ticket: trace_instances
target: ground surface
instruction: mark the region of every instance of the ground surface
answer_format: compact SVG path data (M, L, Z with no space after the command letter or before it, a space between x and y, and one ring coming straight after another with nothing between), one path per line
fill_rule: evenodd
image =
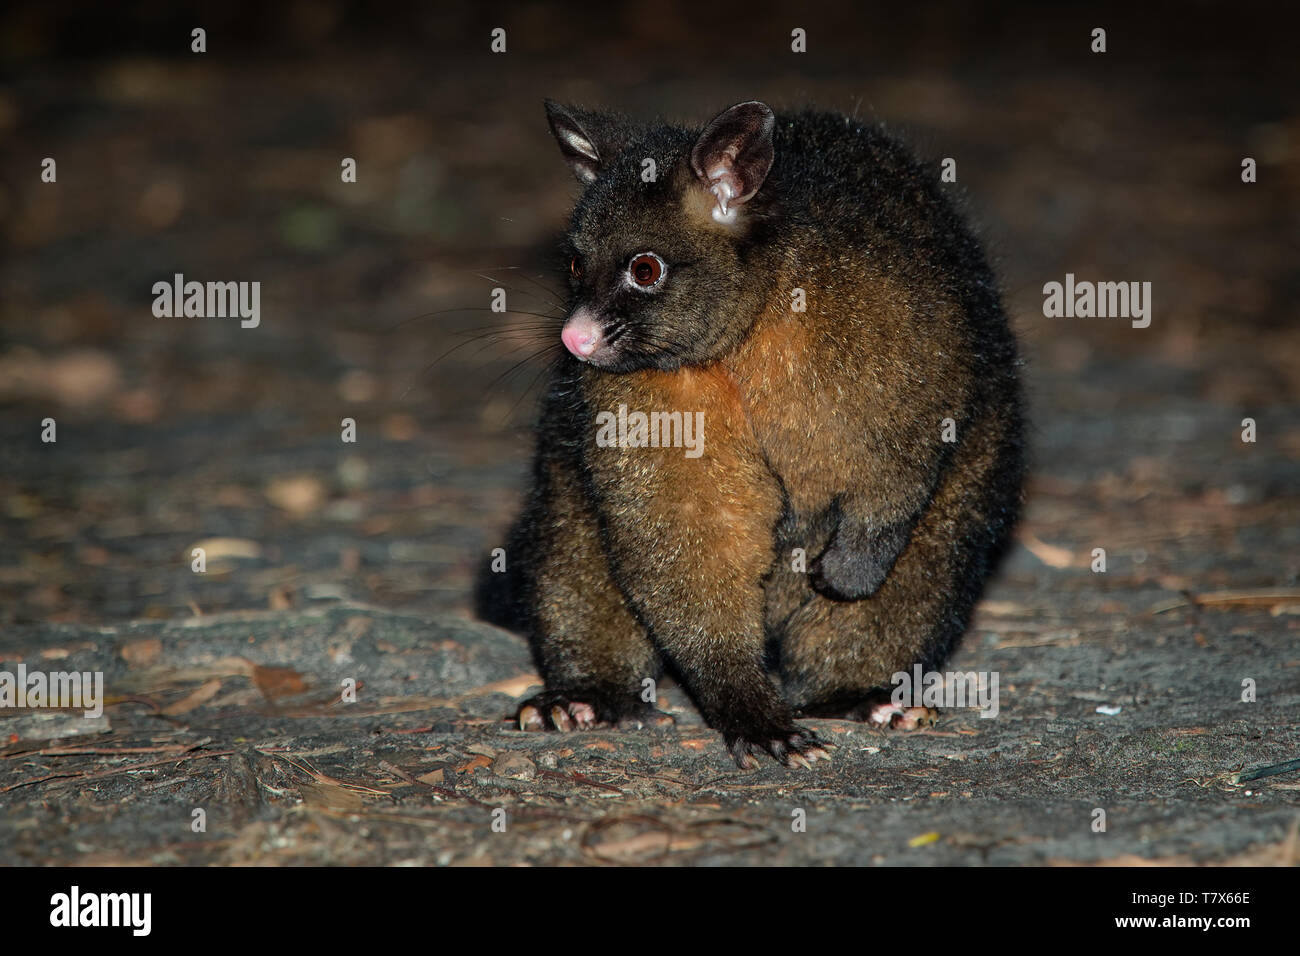
M826 51L801 63L731 48L720 61L709 29L685 29L688 8L665 4L660 23L585 17L561 58L546 10L512 22L512 61L490 60L467 41L491 27L467 14L416 22L398 37L377 37L353 11L332 25L305 14L255 31L232 24L206 60L155 51L160 35L109 30L86 59L42 54L59 30L27 11L6 20L7 53L18 64L0 89L5 255L0 263L0 669L103 671L108 702L98 721L63 712L0 710L0 863L967 863L1134 862L1297 863L1300 772L1237 783L1232 774L1300 758L1300 341L1296 320L1300 129L1293 70L1266 33L1242 39L1203 11L1180 34L1115 23L1109 61L1073 52L1082 21L906 19L853 34L852 19L813 23ZM972 211L993 248L1028 359L1036 461L1021 535L951 668L1000 674L999 716L947 709L934 727L902 735L835 720L813 723L838 745L830 766L740 772L676 686L662 693L676 729L526 736L502 720L535 678L524 641L469 617L471 569L499 542L526 474L533 381L542 364L513 365L555 338L530 316L483 313L493 286L508 286L513 310L549 313L548 235L561 225L573 190L541 122L541 95L702 119L737 99L812 102L901 122L928 156L955 156ZM151 283L173 275L263 281L263 325L153 318ZM1042 318L1042 283L1079 277L1153 282L1153 324ZM354 188L337 183L338 158L355 154L362 174ZM58 157L58 187L35 182L45 155ZM1259 157L1260 183L1240 183L1241 156ZM444 354L483 327L515 330ZM341 417L357 418L360 442L339 444ZM57 444L38 440L44 417L58 420ZM191 548L207 549L208 572L191 572ZM1106 549L1107 572L1092 572L1093 548ZM1240 441L1245 417L1256 420L1257 442ZM336 699L350 678L357 702Z

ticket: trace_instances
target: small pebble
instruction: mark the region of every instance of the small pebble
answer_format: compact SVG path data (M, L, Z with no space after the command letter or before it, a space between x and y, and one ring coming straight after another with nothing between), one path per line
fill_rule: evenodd
M499 776L523 780L533 780L536 775L536 767L532 760L522 754L511 752L504 752L497 757L492 766L493 772Z

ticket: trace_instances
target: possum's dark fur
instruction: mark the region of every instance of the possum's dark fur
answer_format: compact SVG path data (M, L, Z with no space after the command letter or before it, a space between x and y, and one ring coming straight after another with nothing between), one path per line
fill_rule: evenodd
M937 667L958 641L1019 512L1023 469L1021 400L1016 346L984 253L943 192L938 175L883 131L830 112L773 113L757 102L731 108L702 130L659 124L640 128L625 119L547 104L552 130L584 188L565 240L573 262L566 356L543 400L531 494L508 539L506 573L483 572L476 599L481 616L529 635L546 688L518 713L524 728L552 729L649 718L642 683L670 668L743 767L761 750L794 764L823 754L822 743L795 716L864 716L897 671ZM704 412L703 455L688 458L681 447L598 447L596 415L622 405L633 411ZM647 291L639 281L655 274L658 261L666 271ZM644 182L645 158L654 159L656 177ZM797 570L796 548L807 554L807 573ZM806 297L806 311L793 310L798 290Z

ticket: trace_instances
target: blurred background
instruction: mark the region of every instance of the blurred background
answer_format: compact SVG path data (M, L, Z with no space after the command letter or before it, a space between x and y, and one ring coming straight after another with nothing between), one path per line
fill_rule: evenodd
M526 475L537 380L555 343L559 276L550 259L576 188L545 127L542 97L701 124L737 100L761 98L779 108L811 104L885 122L931 160L953 156L968 209L996 264L1029 364L1036 462L1028 519L1003 581L1025 591L1094 587L1068 573L1099 539L1112 548L1112 582L1168 589L1294 585L1300 572L1300 341L1295 304L1300 293L1300 85L1286 5L906 4L706 4L662 2L374 5L356 2L184 6L163 2L6 4L0 23L0 625L161 618L342 600L433 612L465 610L472 567L500 540ZM1155 317L1147 330L1116 319L1044 319L1042 286L1070 272L1080 279L1152 282ZM260 281L261 326L248 330L232 319L155 318L151 286L178 273L190 280ZM511 315L487 312L493 287L506 287ZM190 548L207 548L209 574L190 573ZM358 443L339 443L341 418L356 418ZM1257 419L1259 443L1241 443L1240 420ZM1107 29L1107 53L1089 52L1093 27ZM489 52L492 28L506 29L507 53ZM357 183L340 182L342 158L357 159ZM808 53L789 51L793 28L807 30ZM1241 182L1242 158L1258 161L1258 183ZM57 184L40 182L43 158L57 160ZM40 442L44 418L57 420L57 444ZM207 52L191 53L192 28L205 28Z

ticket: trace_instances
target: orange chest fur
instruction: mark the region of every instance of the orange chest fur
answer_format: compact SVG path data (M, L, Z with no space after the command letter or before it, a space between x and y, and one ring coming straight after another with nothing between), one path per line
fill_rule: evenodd
M587 397L593 411L615 411L624 404L630 411L703 413L705 435L704 455L718 462L757 455L777 472L798 509L823 507L839 485L835 463L840 439L833 436L834 414L828 407L826 375L811 350L814 335L796 318L763 319L739 351L726 361L703 367L690 367L672 371L647 370L620 375L593 373L586 380Z
M671 371L645 370L618 375L590 370L584 383L587 400L594 411L612 410L621 404L640 411L703 411L715 424L714 434L765 445L768 440L802 432L808 424L808 357L805 353L807 335L794 322L757 329L734 357L706 366L691 366Z

